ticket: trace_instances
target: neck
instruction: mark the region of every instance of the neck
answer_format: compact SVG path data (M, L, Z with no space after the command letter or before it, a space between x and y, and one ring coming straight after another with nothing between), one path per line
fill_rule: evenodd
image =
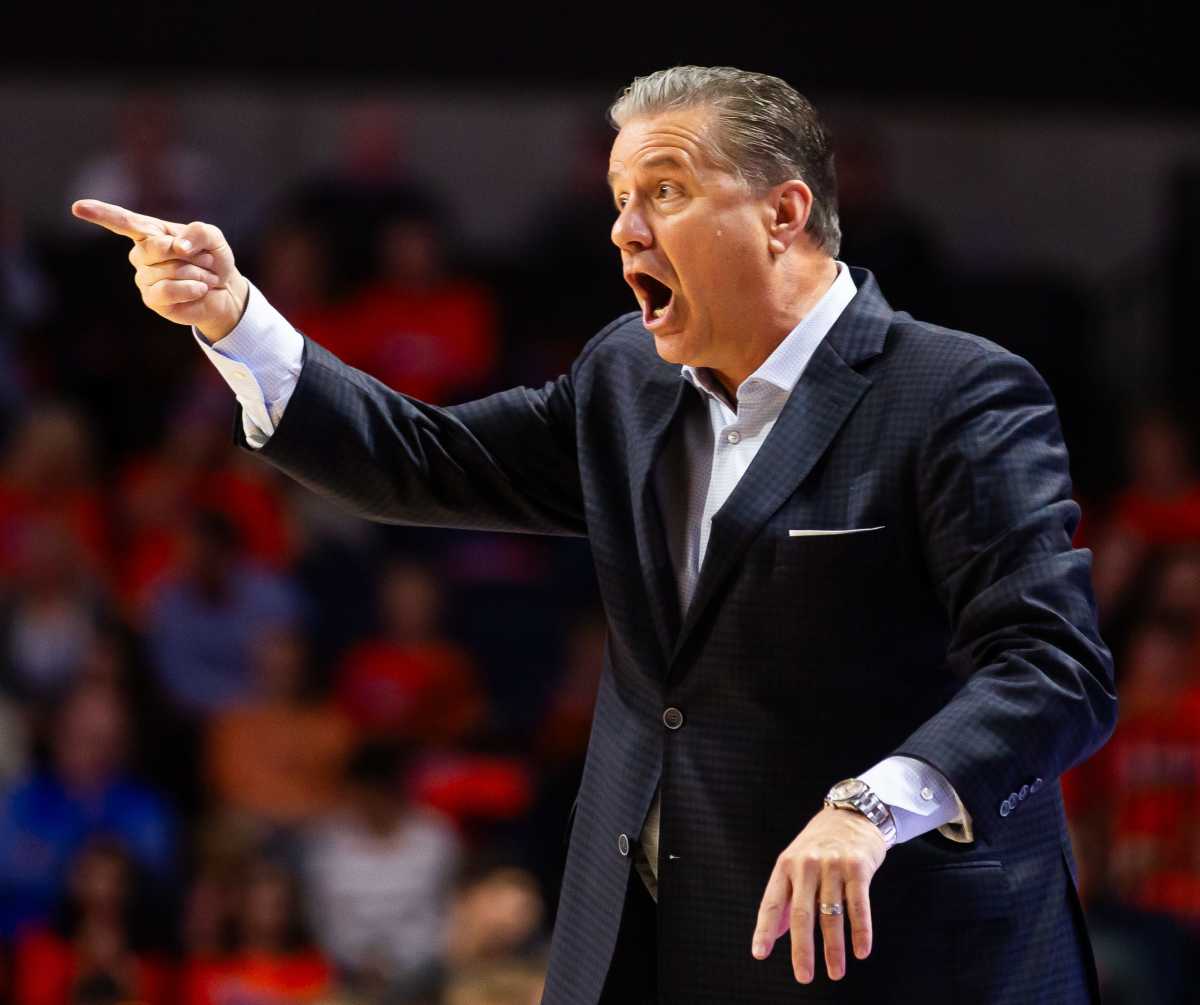
M744 332L726 342L736 350L736 358L718 368L709 367L732 401L736 401L737 387L762 364L830 288L837 276L837 265L832 257L819 255L791 265L778 290L771 291L771 307L762 313L763 323L753 332Z

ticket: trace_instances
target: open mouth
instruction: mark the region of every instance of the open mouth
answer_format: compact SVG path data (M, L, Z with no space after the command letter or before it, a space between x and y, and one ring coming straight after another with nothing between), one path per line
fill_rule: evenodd
M629 275L629 282L634 288L642 307L644 324L651 328L668 314L674 298L674 291L664 283L646 273L636 272Z

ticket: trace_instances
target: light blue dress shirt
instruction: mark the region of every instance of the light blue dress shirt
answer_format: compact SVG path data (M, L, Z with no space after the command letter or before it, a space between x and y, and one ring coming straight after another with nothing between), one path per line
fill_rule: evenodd
M664 513L670 554L675 568L682 610L686 610L706 549L712 516L720 509L766 439L815 350L857 292L848 268L838 261L836 279L809 312L737 390L736 408L731 406L710 373L685 364L680 377L691 382L708 402L707 421L690 422L682 431L683 452L658 470L660 498L679 497L666 490L667 478L686 483L687 513ZM193 328L198 344L233 390L243 409L243 426L247 441L255 449L264 445L281 418L301 371L303 338L252 284L242 321L225 337L211 344ZM900 843L937 828L946 837L959 842L972 841L970 816L949 782L934 767L913 758L892 755L859 775L892 810ZM635 863L652 896L656 896L660 800L657 792L639 838Z

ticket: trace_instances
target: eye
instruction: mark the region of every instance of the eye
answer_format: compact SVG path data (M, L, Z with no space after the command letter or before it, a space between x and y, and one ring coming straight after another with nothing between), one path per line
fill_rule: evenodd
M657 193L660 198L667 198L676 193L677 189L673 183L667 182L661 182L658 186Z
M628 195L622 194L615 198L615 204L618 211L623 210L628 200Z

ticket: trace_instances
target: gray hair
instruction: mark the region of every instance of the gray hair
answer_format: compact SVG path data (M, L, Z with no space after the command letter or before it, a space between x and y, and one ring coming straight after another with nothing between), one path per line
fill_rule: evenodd
M674 67L633 79L608 110L608 119L617 130L634 118L703 105L714 109L719 127L709 152L714 161L758 192L791 178L802 179L813 192L813 203L806 229L817 245L834 257L840 250L841 236L837 208L836 178L831 136L812 104L781 78L727 67L688 66Z

